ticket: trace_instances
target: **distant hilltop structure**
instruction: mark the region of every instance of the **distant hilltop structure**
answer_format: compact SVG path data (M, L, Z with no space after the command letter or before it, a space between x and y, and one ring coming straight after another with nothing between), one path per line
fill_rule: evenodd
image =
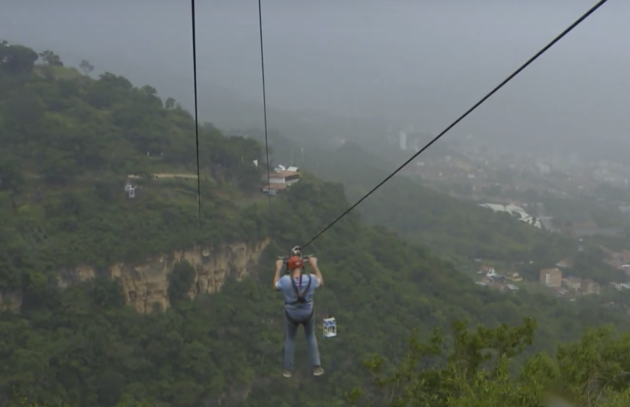
M526 212L525 210L518 206L514 205L505 205L490 203L486 203L484 204L480 204L479 206L491 209L495 212L507 212L515 218L523 222L534 226L540 229L543 229L540 221Z
M270 175L269 173L269 179L265 173L262 180L263 183L262 192L271 195L276 195L278 191L281 191L286 189L300 180L300 175L298 167L292 166L286 167L282 165L278 165Z

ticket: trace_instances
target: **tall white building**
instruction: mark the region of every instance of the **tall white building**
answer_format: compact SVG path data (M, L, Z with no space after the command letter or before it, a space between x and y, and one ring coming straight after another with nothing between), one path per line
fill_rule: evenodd
M400 132L399 135L399 148L402 150L407 150L407 133L405 132Z

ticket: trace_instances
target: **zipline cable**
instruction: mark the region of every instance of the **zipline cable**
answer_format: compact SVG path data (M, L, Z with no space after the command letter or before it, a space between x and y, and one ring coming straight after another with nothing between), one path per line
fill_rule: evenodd
M194 108L195 130L196 148L197 182L198 208L198 227L201 228L201 191L200 168L199 133L198 113L197 68L196 43L195 8L195 0L191 0L192 28L192 37L193 59L193 72L194 94Z
M266 85L265 81L264 58L263 26L262 23L262 11L261 0L258 0L259 18L259 27L260 47L261 61L262 83L263 110L264 116L264 129L266 153L266 161L268 181L268 187L267 191L268 197L269 207L271 210L271 194L270 171L269 151L268 142L267 108L266 101Z
M532 57L524 64L509 76L490 92L450 125L427 144L371 190L322 230L301 247L303 249L309 245L351 211L374 192L434 143L466 117L482 104L495 93L510 81L560 40L609 0L601 0L591 8L566 29Z

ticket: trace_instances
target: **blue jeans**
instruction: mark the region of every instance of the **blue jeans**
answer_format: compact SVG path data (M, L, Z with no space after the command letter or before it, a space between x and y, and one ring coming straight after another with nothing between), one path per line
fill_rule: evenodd
M285 314L285 330L286 332L284 350L284 369L289 371L293 370L294 349L294 345L298 327L299 325L289 321ZM317 341L315 334L314 327L315 326L314 317L311 317L308 322L304 323L305 333L311 362L313 366L319 366L321 365Z

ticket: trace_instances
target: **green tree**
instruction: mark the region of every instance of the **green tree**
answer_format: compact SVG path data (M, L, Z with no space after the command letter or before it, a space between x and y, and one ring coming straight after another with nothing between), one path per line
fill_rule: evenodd
M83 59L79 65L80 69L83 71L84 75L88 75L94 70L94 66L89 63L89 61Z
M54 66L64 66L63 63L58 55L53 52L49 50L47 50L40 53L39 56L47 65Z
M3 70L13 74L22 73L30 73L33 69L35 62L39 57L36 52L26 47L17 45L10 45L4 40L0 45L0 66Z
M188 298L188 294L192 288L192 286L196 273L194 269L190 263L185 261L180 261L175 266L169 277L169 284L168 293L169 299L173 302L179 301L183 299Z

